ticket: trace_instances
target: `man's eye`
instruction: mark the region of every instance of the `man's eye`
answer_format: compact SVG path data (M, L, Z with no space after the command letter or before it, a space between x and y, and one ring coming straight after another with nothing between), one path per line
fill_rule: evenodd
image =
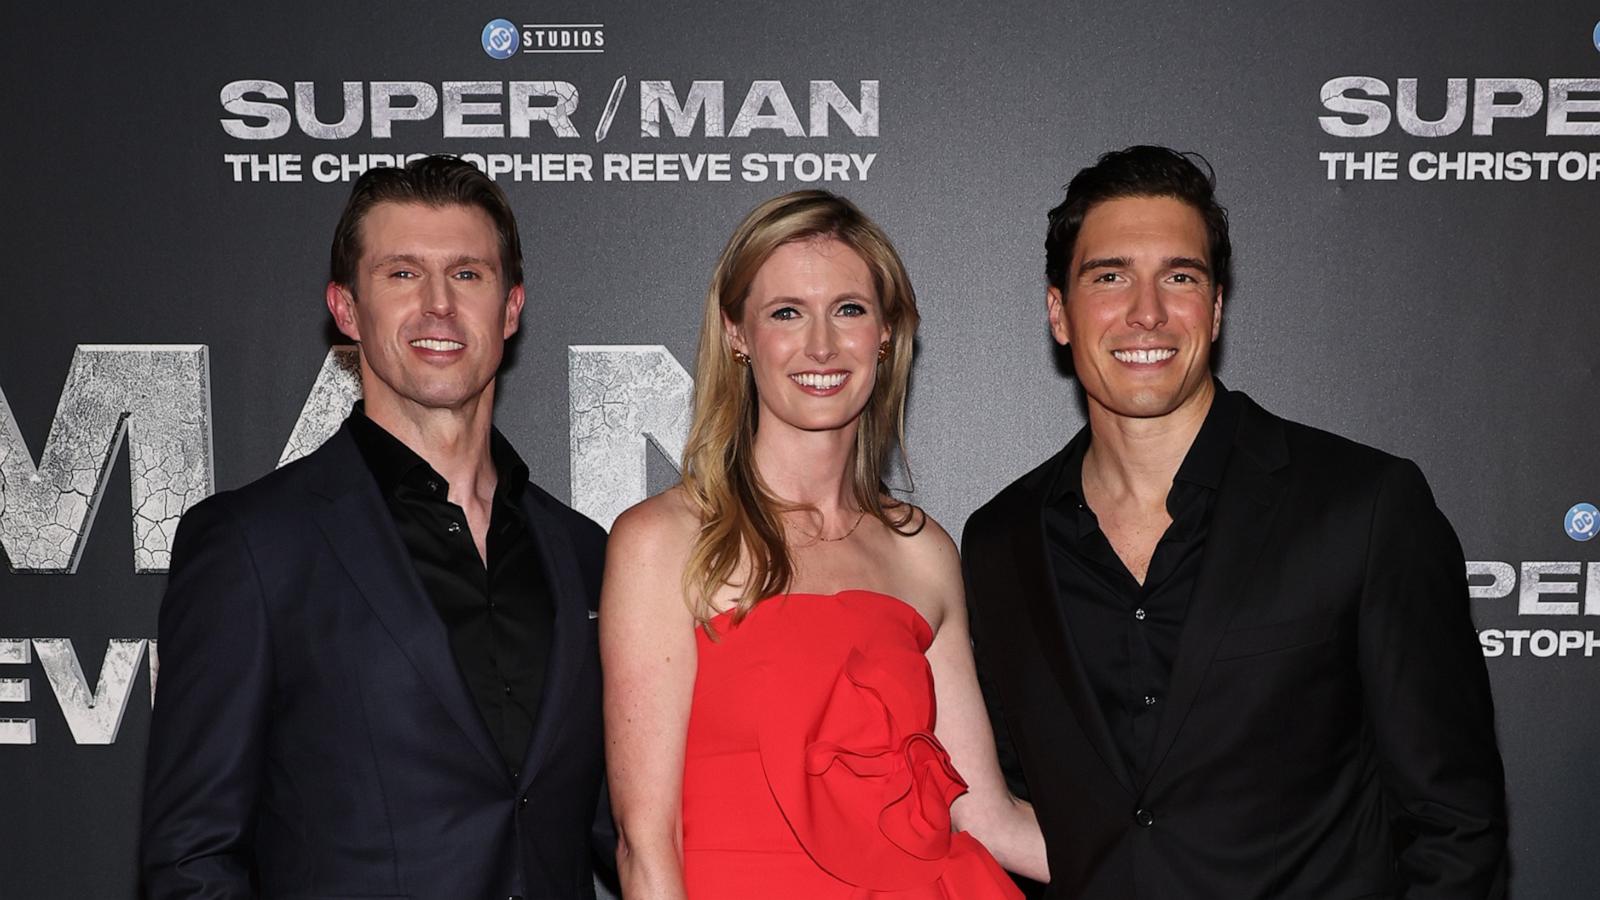
M1177 282L1186 284L1198 283L1198 279L1189 273L1179 272L1173 274L1172 279Z
M1112 283L1120 278L1119 273L1111 272L1103 272L1095 277L1093 280L1094 283Z
M456 273L453 277L459 280L476 280L480 278L480 274L472 270L463 270Z
M400 279L409 279L417 277L415 273L409 270L396 270L391 272L390 277Z
M799 311L793 307L786 306L777 309L772 312L771 317L778 320L790 320L799 317Z

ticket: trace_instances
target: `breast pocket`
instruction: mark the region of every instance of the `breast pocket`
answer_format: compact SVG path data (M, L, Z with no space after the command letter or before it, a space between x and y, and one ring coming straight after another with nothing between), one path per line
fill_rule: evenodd
M1242 658L1284 651L1321 643L1331 638L1337 633L1338 617L1333 611L1324 611L1280 622L1229 629L1220 641L1214 660L1219 661Z

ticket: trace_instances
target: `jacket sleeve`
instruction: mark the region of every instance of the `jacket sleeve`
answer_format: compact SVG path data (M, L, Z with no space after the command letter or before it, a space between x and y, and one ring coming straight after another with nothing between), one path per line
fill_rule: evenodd
M1011 793L1019 799L1031 801L1031 794L1015 746L999 692L996 667L1006 651L1002 644L1005 629L999 624L995 580L988 575L996 564L989 545L993 538L980 515L972 516L963 532L961 549L963 574L974 657L980 687L996 747L999 766ZM1013 873L1007 873L1025 897L1034 900L1045 896L1047 886Z
M1437 507L1421 472L1411 462L1396 460L1384 472L1373 509L1358 629L1358 655L1367 715L1377 743L1381 777L1396 837L1399 876L1409 900L1504 897L1507 878L1506 821L1503 768L1496 740L1489 679L1470 615L1463 553L1452 527Z
M140 866L148 899L254 897L252 838L262 773L272 678L269 638L258 571L240 529L218 497L194 506L182 519L176 536L168 588L161 606L158 631L159 670L146 765Z
M978 678L995 741L1000 768L1013 795L1026 801L1031 798L1003 710L995 669L998 657L1005 650L999 645L1003 631L995 621L997 613L990 595L994 589L991 581L984 574L990 567L983 524L976 514L964 530L961 551L970 630Z

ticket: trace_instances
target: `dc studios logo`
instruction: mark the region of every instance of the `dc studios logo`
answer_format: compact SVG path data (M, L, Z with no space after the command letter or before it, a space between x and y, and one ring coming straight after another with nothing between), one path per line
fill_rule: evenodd
M602 53L605 48L605 26L601 24L527 24L519 26L504 18L497 18L486 24L481 32L481 44L486 54L497 60L509 59L519 53L549 54Z
M510 21L501 18L492 20L484 26L481 37L482 47L491 58L502 60L507 59L516 54L520 43L520 29Z
M1564 527L1568 536L1575 541L1585 542L1590 540L1600 533L1600 510L1593 504L1585 502L1571 506L1564 518Z

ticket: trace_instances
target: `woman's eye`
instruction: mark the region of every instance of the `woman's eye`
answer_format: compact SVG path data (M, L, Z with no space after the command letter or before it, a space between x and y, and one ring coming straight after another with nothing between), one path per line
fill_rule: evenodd
M790 320L799 317L799 312L796 308L786 306L774 310L771 315L773 319L784 320Z
M852 303L842 304L837 310L837 314L847 316L861 316L866 315L866 310L864 306L858 303Z

